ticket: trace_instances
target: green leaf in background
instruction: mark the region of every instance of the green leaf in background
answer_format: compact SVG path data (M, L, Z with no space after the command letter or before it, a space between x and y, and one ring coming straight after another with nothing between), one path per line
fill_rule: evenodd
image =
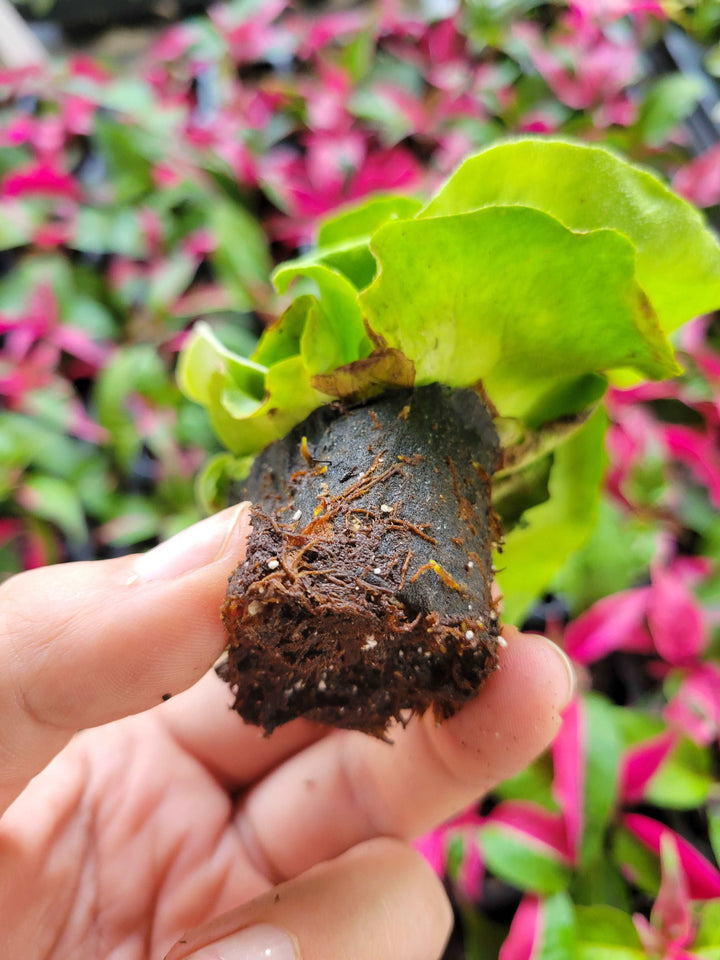
M42 211L29 204L7 199L3 199L0 203L0 251L23 246L30 241L36 229L43 221Z
M72 248L83 252L99 254L117 254L131 258L140 259L147 255L146 243L136 210L126 208L112 209L83 206L78 210L75 234L70 244Z
M47 475L38 475L27 479L18 493L18 501L29 511L56 524L71 543L85 543L88 535L84 512L76 489L65 480Z
M146 439L139 434L137 421L130 406L134 394L138 394L157 404L172 403L174 389L162 360L151 344L134 344L116 352L109 364L102 370L94 384L93 401L99 422L110 434L114 452L122 469L128 471Z
M645 791L645 800L654 805L671 809L694 810L706 803L717 782L713 770L713 761L711 751L696 744L686 738L682 737L651 780Z
M127 125L129 119L141 125L146 136L150 133L158 139L158 150L166 151L167 145L162 138L172 137L178 122L182 122L183 112L181 108L165 103L162 110L158 109L157 97L150 83L136 76L128 75L114 77L111 83L99 87L102 106L121 115L122 119L118 126Z
M668 333L690 318L717 308L720 303L720 247L697 210L669 190L652 172L630 165L603 147L590 147L548 138L530 138L498 144L465 161L421 213L420 217L441 217L499 204L525 204L552 215L571 230L587 231L610 227L630 239L637 253L637 281L648 296L664 328Z
M72 301L76 291L72 269L67 259L59 254L44 254L32 253L16 262L12 271L2 278L0 285L0 310L15 315L21 314L26 310L34 291L42 285L51 289L63 312Z
M585 792L583 805L584 817L584 828L580 851L580 866L584 869L590 868L602 855L606 829L616 805L618 789L618 772L620 763L621 741L615 722L615 708L603 695L590 693L583 697L583 708L585 716L585 755L586 765L584 777Z
M666 142L669 136L693 111L704 94L708 92L708 85L697 75L676 73L664 76L655 81L643 100L637 124L636 131L644 143L653 146L659 146Z
M646 954L630 916L623 911L607 905L579 906L575 907L576 931L576 960L646 960Z
M672 809L694 809L706 802L715 782L711 749L696 744L686 737L678 735L677 742L651 779L645 791L645 800L655 805ZM623 750L654 738L666 731L668 727L661 718L637 709L625 706L613 710L615 726L621 737Z
M629 881L652 897L657 896L661 880L659 858L638 840L624 827L619 827L614 831L612 846L612 855L615 862L623 874Z
M157 504L140 495L128 495L114 498L112 514L99 529L98 535L101 542L117 547L128 547L158 537L162 524L162 513Z
M461 910L461 915L463 931L464 960L498 960L498 954L507 934L507 927L488 918L479 908Z
M97 117L95 123L95 133L100 151L111 174L110 180L114 189L114 200L118 206L131 205L153 189L152 165L164 155L165 148L161 140L130 124L119 124L114 120Z
M599 489L605 464L604 439L606 420L604 412L599 410L591 417L583 428L555 452L549 483L551 499L525 512L522 522L506 535L502 554L496 555L495 564L498 568L497 578L504 598L503 617L507 622L519 623L525 613L551 580L554 573L570 554L581 546L594 527L599 498Z
M540 907L541 913L541 938L539 946L533 949L533 960L576 960L576 937L575 920L572 902L569 896L562 891L552 896L543 900Z
M553 590L562 594L569 602L573 613L577 615L600 599L635 585L645 574L657 548L658 531L657 526L644 519L620 510L606 494L599 500L597 521L593 531L585 544L572 554L553 580Z
M269 293L269 277L271 269L271 261L266 235L254 217L239 204L228 203L218 198L207 212L209 228L217 240L217 246L210 257L220 280L235 296L235 309L250 309L265 302Z
M698 925L697 934L691 948L692 954L702 960L720 960L720 901L714 900L703 904L698 911Z
M553 848L506 826L489 822L480 828L479 834L482 857L485 864L498 877L520 889L534 892L544 896L550 896L566 888L571 880L571 868Z
M614 907L627 913L631 912L631 900L630 891L627 884L616 865L606 855L596 859L587 869L576 872L570 887L570 891L574 903L587 906L602 904Z
M506 800L530 800L555 813L559 808L552 795L553 770L550 755L545 753L513 777L504 781L494 791L497 796Z
M153 314L162 317L173 314L174 303L189 287L197 271L197 261L193 256L181 249L176 249L166 258L158 263L150 279L144 301L145 305Z
M619 367L632 367L654 378L678 373L670 347L635 280L635 250L627 239L611 229L576 235L552 217L528 207L490 207L472 213L384 224L374 235L370 246L379 261L379 275L358 299L372 330L415 362L418 385L437 381L454 386L467 386L480 379L501 416L525 418L546 392L557 389L557 381Z

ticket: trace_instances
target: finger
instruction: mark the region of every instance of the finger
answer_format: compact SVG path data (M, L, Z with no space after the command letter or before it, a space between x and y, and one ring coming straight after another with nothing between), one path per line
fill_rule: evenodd
M477 698L449 720L437 726L429 714L392 733L395 743L391 746L360 734L333 734L284 763L250 790L238 808L237 823L257 867L276 880L300 874L315 862L328 859L372 836L415 837L459 812L499 782L520 771L551 742L560 725L560 713L573 693L572 669L564 654L546 639L507 630L508 647L500 652L500 669L489 678Z
M26 572L7 581L0 590L0 810L4 809L26 784L65 745L73 732L152 707L168 695L191 686L212 664L227 643L219 612L228 576L244 554L249 523L247 505L239 505L193 526L146 554L108 561L67 564Z
M193 756L229 790L237 790L254 782L290 756L329 734L329 728L300 719L280 726L269 737L258 727L247 725L231 708L234 698L229 686L218 678L212 670L190 689L161 706L157 712L157 717L178 745L187 753Z
M406 845L391 840L376 840L353 850L332 862L321 864L299 878L282 885L242 907L183 937L165 960L326 960L439 960L452 927L452 912L441 884L423 860Z

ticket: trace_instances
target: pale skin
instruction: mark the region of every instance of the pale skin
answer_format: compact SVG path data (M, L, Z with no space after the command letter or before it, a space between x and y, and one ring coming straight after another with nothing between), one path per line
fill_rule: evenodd
M218 613L228 576L242 556L248 529L247 509L241 505L214 516L143 556L52 567L20 574L0 587L0 954L30 960L155 960L197 957L237 960L294 956L309 960L439 960L450 929L451 913L442 885L408 842L466 807L497 783L525 766L552 741L573 688L563 657L544 639L507 630L500 666L477 699L441 726L429 715L393 732L394 745L297 721L264 738L228 709L229 692L210 669L226 643Z

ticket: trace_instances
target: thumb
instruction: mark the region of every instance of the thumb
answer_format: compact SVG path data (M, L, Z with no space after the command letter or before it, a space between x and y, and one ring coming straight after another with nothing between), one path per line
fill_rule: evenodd
M66 564L21 573L0 586L0 813L80 728L95 726L147 709L191 685L212 665L227 643L219 612L228 576L243 557L250 520L246 503L221 512L189 528L144 555L127 556L114 560Z

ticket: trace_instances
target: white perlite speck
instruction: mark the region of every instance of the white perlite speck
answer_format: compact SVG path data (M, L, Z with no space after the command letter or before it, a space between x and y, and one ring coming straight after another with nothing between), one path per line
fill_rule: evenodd
M499 647L506 648L508 645L507 640L502 636L498 635L496 639L497 639L497 643Z
M279 561L276 559L271 559L267 564L268 569L273 570L277 569L279 566Z
M294 514L292 518L292 521L296 521L300 519L302 512L299 508Z

